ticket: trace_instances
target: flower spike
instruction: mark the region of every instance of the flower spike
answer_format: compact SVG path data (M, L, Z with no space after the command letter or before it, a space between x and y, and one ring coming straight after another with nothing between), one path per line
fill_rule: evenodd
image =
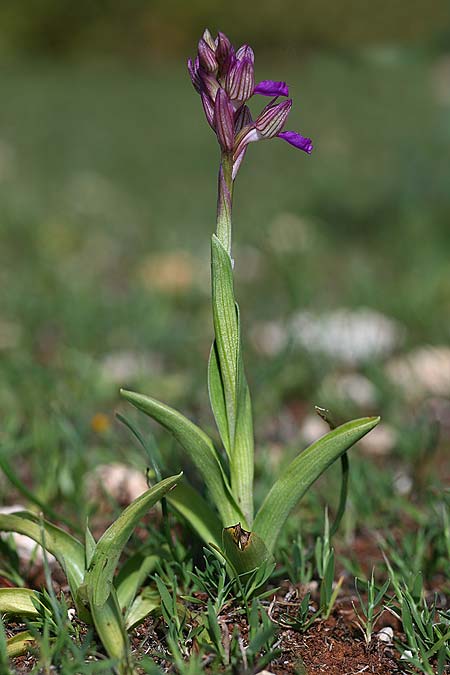
M277 137L308 154L313 150L312 140L296 132L283 130L292 106L292 100L288 98L290 89L285 81L271 80L262 80L255 86L254 53L251 47L245 44L235 50L228 37L223 33L219 32L216 38L206 29L200 39L196 59L188 59L188 70L194 87L201 97L206 119L215 132L222 151L234 159L230 170L230 181L234 180L250 143ZM253 121L246 103L255 94L269 97L273 99ZM277 103L279 96L287 98Z

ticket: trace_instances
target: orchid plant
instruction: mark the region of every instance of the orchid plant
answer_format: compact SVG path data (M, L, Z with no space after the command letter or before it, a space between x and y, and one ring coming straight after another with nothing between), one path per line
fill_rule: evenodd
M333 429L296 457L275 482L255 516L253 494L254 466L254 443L251 399L244 372L239 309L234 296L232 245L232 212L234 183L250 142L279 138L308 154L314 149L310 139L294 131L284 130L292 105L287 84L282 81L264 80L255 85L254 54L250 46L244 45L235 50L227 36L220 32L215 39L206 29L199 42L197 57L188 60L188 69L193 86L200 96L207 122L215 133L220 149L216 230L211 239L212 313L215 337L211 349L208 366L209 397L223 451L218 450L213 441L205 432L179 412L151 397L121 389L122 396L171 432L195 465L203 479L215 511L211 509L210 503L184 480L166 496L168 500L204 541L219 550L238 575L253 570L271 558L278 537L288 516L311 485L337 459L343 456L350 447L377 425L379 417L371 417L355 420ZM254 120L247 104L254 95L271 98Z

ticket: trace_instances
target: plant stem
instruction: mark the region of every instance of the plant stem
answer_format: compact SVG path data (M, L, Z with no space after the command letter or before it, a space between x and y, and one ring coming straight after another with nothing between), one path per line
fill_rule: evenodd
M217 217L216 235L225 249L231 257L231 244L232 226L231 222L232 214L232 198L233 188L232 169L233 161L231 153L223 152L219 169L218 184Z

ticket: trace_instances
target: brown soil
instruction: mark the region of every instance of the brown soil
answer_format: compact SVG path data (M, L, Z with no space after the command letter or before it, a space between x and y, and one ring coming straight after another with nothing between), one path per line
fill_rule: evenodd
M398 661L398 654L392 646L383 645L375 636L368 647L361 638L355 636L353 628L341 617L336 618L332 617L328 620L316 623L303 634L290 630L285 630L282 634L280 645L283 654L271 667L271 671L277 675L287 674L304 675L312 675L318 673L325 673L329 675L355 675L359 673L369 673L379 675L392 675L405 672L400 668Z

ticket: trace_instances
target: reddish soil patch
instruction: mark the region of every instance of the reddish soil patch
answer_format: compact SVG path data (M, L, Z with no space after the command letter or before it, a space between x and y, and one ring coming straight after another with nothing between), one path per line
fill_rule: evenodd
M318 673L330 675L355 675L359 673L369 673L379 675L392 675L404 672L399 666L396 660L393 648L383 644L375 637L369 647L360 639L356 639L350 626L341 618L315 623L304 635L287 629L282 633L280 645L282 656L271 667L271 671L277 675L291 674L300 675L312 675Z

